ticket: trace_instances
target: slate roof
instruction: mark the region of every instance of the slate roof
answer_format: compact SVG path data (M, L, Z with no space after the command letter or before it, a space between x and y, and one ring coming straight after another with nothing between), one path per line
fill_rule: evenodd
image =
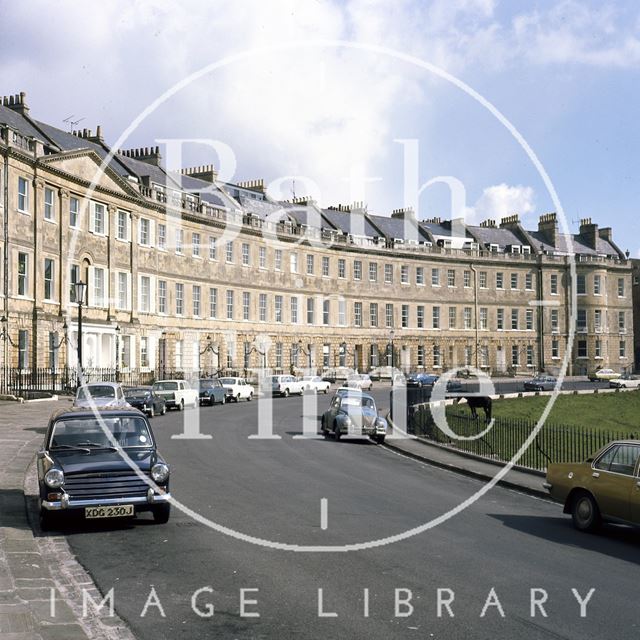
M357 214L329 209L323 209L322 214L329 224L335 229L341 230L344 234L351 234L359 236L378 237L381 233L371 224L366 215L362 217ZM363 220L362 228L360 228L360 220Z
M371 221L380 232L378 235L382 235L389 239L414 240L418 242L426 242L431 240L426 231L417 224L408 223L405 228L405 219L378 215L368 216Z
M476 238L478 243L482 245L491 244L495 244L503 248L509 245L521 245L527 243L514 234L510 229L495 227L468 226L468 231Z
M19 113L11 109L0 104L0 123L4 123L22 134L26 136L37 138L38 140L45 141L45 136L29 122L29 120L25 118Z

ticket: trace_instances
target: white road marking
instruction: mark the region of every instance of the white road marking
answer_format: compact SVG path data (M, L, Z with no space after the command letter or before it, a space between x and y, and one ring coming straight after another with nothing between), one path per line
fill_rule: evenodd
M321 511L321 526L320 524L322 530L327 530L328 526L328 502L326 498L322 498L320 503Z

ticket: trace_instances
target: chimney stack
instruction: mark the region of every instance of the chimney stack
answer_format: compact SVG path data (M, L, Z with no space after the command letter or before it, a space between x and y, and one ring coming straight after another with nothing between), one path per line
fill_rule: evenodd
M559 234L558 229L558 223L556 213L552 212L539 216L538 231L543 234L547 242L554 247L558 247Z
M255 179L253 180L238 182L237 185L242 188L260 192L265 194L265 187L263 179Z
M580 226L579 231L580 235L587 245L593 250L597 250L598 228L597 224L592 223L591 218L585 218L580 220Z
M119 153L124 156L140 161L160 167L162 158L158 146L155 147L131 149L125 150L119 150Z
M196 178L197 178L209 183L214 184L218 178L218 173L215 169L213 164L180 169L180 174Z
M29 112L29 108L26 102L26 92L19 92L21 93L9 96L3 96L1 100L2 105L11 109L19 113L24 116L27 116Z

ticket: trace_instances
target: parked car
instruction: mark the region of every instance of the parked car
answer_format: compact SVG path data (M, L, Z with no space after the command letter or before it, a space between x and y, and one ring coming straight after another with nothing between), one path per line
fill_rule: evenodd
M163 397L157 394L151 386L143 386L139 387L129 387L124 389L124 396L129 405L140 410L151 418L157 415L164 415L166 412L166 403Z
M596 381L607 381L621 377L621 373L616 372L612 369L608 368L604 368L596 371L588 376L589 380L593 382Z
M446 390L448 392L462 392L464 389L462 382L459 379L453 378L448 380Z
M225 404L227 393L225 388L222 384L219 379L215 378L209 379L199 379L199 401L201 405L206 404L210 405L217 404Z
M640 387L640 375L623 374L620 378L614 379L609 381L609 388L636 388Z
M329 382L334 383L338 380L346 380L354 371L348 367L334 367L322 370L322 379Z
M81 408L92 408L92 406L100 407L125 408L129 406L125 398L122 386L118 383L106 382L91 382L78 387L74 401L73 406Z
M326 439L332 434L336 440L340 440L342 436L367 436L379 444L384 443L387 430L387 421L379 415L373 397L363 393L335 394L328 409L323 415L321 421L321 431Z
M408 387L415 387L432 386L436 383L439 378L439 376L435 374L431 374L423 372L416 372L407 374L406 379L406 383Z
M241 399L245 399L250 402L253 398L254 391L252 386L243 378L235 377L224 377L219 380L226 391L227 396L226 401L232 400L238 403Z
M271 377L272 389L272 394L287 397L292 394L297 394L302 395L305 388L304 382L291 375L275 375Z
M368 374L354 374L348 378L346 382L346 386L360 389L365 390L369 390L373 387L373 382Z
M371 369L368 374L372 380L377 381L385 379L392 379L394 368L390 366L380 366Z
M548 376L540 375L524 382L524 391L549 391L555 388L557 383L557 379L552 376Z
M155 439L147 418L138 410L131 407L127 409L100 409L98 416L88 409L75 408L54 413L49 420L43 446L37 456L37 464L41 525L46 529L54 525L58 516L78 514L88 520L110 518L131 517L141 511L151 511L156 522L165 524L170 518L169 466L158 452ZM140 476L129 465L134 464L148 482Z
M167 408L174 408L181 412L186 407L197 407L199 402L199 393L197 389L192 389L187 380L177 379L172 380L164 380L156 381L153 385L153 391L164 399L166 404Z
M636 525L640 524L640 504L637 499L638 463L640 456L640 441L612 441L593 456L581 463L549 464L544 485L555 500L563 504L564 513L571 513L575 528L584 531L596 530L603 521L621 522Z
M322 393L327 394L331 386L331 383L323 379L319 376L303 376L301 380L304 386L304 391L310 391L316 393L324 392Z

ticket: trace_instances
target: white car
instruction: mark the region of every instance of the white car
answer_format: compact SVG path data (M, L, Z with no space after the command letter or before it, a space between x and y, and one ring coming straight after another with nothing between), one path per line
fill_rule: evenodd
M174 408L180 411L187 407L197 407L199 404L199 390L190 386L187 380L175 379L173 380L161 380L154 383L152 388L154 392L165 400L166 408Z
M302 395L305 389L305 385L304 382L291 375L275 375L271 377L272 387L272 393L275 395L279 395L286 397L292 394L297 394Z
M92 408L92 405L102 408L126 408L130 407L124 396L123 388L119 383L105 382L92 382L78 387L74 401L73 406L81 408Z
M242 398L250 402L253 398L254 392L253 388L244 378L234 377L226 377L220 378L220 382L225 389L227 394L227 399L239 402Z
M356 388L362 390L369 390L373 387L373 382L368 374L355 374L347 379L346 386Z
M609 381L609 388L640 388L640 375L632 375L624 374L620 378L614 379Z
M325 380L319 376L303 376L301 380L304 386L304 391L309 391L314 393L318 393L323 392L325 395L330 390L331 384L329 381Z
M588 377L590 381L608 381L620 378L622 374L613 370L609 368L602 368L589 375Z

